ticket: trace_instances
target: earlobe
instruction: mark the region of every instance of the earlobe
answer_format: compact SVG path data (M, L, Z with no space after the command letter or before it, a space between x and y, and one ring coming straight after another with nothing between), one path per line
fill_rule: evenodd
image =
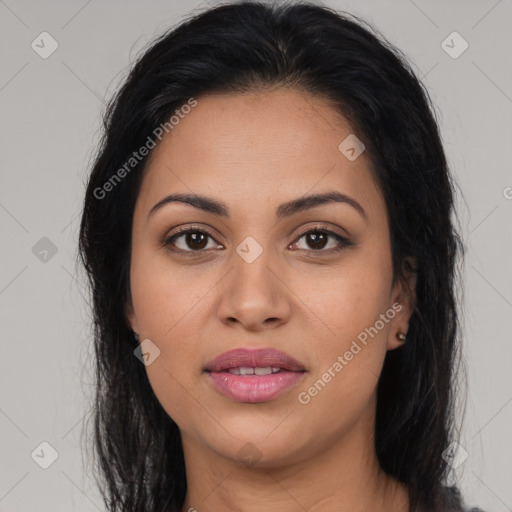
M401 332L399 332L398 331L397 336L400 342L402 342L402 343L406 341L406 334Z
M402 346L406 342L407 338L406 329L404 331L400 330L396 330L396 328L391 327L390 334L390 338L388 338L387 346L387 350L393 350ZM393 335L394 332L394 337Z

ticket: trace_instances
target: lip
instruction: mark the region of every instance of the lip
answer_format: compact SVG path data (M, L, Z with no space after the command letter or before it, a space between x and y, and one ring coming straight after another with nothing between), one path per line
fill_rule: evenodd
M235 401L252 403L268 401L289 389L303 379L306 371L303 365L289 355L274 349L235 349L224 353L217 357L206 366L205 371L209 381L217 391ZM282 371L266 375L240 375L232 374L227 370L238 367L279 367Z
M253 349L241 348L228 351L220 355L207 364L205 370L209 372L219 372L230 368L241 367L278 367L284 370L296 372L306 371L304 366L292 357L283 352L271 348L261 349Z

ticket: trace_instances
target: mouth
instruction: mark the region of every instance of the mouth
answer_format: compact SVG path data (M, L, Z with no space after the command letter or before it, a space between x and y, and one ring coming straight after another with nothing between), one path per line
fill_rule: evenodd
M236 349L220 355L206 366L204 370L215 390L235 401L252 403L269 401L298 383L303 378L306 371L303 365L289 355L273 349Z
M229 351L222 354L207 364L204 370L208 372L220 372L234 370L230 373L245 375L266 375L283 371L301 372L306 371L304 366L294 358L283 352L273 349L253 349L242 348Z
M230 368L223 370L235 375L268 375L282 372L283 371L288 371L278 367L236 367Z

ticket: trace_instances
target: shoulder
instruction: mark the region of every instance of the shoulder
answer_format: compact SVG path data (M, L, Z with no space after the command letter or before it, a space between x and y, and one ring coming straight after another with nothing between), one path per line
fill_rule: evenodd
M449 487L445 487L444 490L446 502L448 506L448 512L484 512L481 508L477 507L467 507L462 497L459 489L455 486L451 486Z
M444 506L434 509L421 504L418 512L485 512L484 510L478 507L468 507L462 497L459 489L455 486L444 486L442 490L442 499L444 502Z

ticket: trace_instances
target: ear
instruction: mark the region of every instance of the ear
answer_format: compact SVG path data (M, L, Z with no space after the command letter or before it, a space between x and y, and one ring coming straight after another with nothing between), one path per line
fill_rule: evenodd
M134 311L133 304L130 297L125 305L124 311L125 313L126 322L127 322L129 328L136 333L138 333L139 332L135 314Z
M415 258L406 257L402 269L402 275L395 284L392 291L392 308L396 313L394 317L390 322L390 326L387 343L387 349L392 350L403 345L406 341L400 340L398 336L399 333L407 334L409 326L409 320L412 315L416 301L417 263Z

